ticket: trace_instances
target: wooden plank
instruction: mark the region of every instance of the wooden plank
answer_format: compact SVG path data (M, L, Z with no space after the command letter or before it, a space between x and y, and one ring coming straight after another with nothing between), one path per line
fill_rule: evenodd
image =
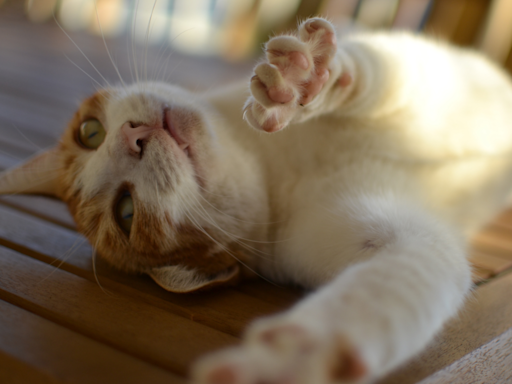
M479 47L481 50L498 63L504 64L510 51L512 43L512 24L511 20L512 6L512 2L508 0L494 0L491 5L486 21Z
M508 226L512 225L512 209L507 209L501 213L494 219L492 223L495 225L503 225Z
M0 196L0 203L41 218L69 229L75 229L76 227L75 223L66 206L62 201L48 197L43 196L23 195L12 195L10 196Z
M0 383L17 384L59 384L63 383L50 375L42 372L29 364L23 362L5 353L0 350Z
M7 144L12 143L15 147L11 149L1 149L4 151L18 159L22 160L26 158L31 154L36 152L50 145L53 145L58 141L53 137L37 131L37 120L28 125L21 125L8 118L2 118L0 115L0 131L2 134L2 141Z
M393 21L393 29L403 29L415 31L419 30L423 21L429 15L425 14L428 12L430 6L431 0L401 0L398 5L398 8L395 17Z
M456 384L479 383L512 383L512 329L510 329L492 341L479 348L443 370L422 381L418 384Z
M472 245L475 250L480 252L492 254L504 259L512 260L512 237L509 229L499 226L494 226L486 228L475 235L472 240Z
M260 279L248 281L239 285L235 289L248 295L277 306L283 309L289 307L307 294L307 291L302 288L296 287L280 286Z
M14 131L18 130L22 132L19 135L24 139L23 135L40 148L45 148L56 144L58 138L63 131L67 122L67 118L59 113L54 112L53 114L46 112L48 108L43 108L35 102L30 103L25 100L17 99L10 95L6 95L0 92L0 119L10 124L6 128ZM70 111L69 116L75 111Z
M491 271L495 275L500 273L512 267L512 260L507 259L503 258L487 253L472 252L470 257L470 261L476 266L482 269Z
M15 381L29 383L45 382L51 377L54 381L70 383L139 383L143 382L158 383L184 383L185 380L176 375L76 333L8 303L0 300L0 355L10 362L3 365L0 358L0 383L11 383ZM26 368L31 376L26 378L25 372Z
M477 267L479 266L473 266L472 271L472 282L476 284L484 281L490 278L494 275L493 271L488 269Z
M0 120L0 131L4 137L0 141L0 172L5 169L13 167L18 164L24 159L29 157L34 150L28 149L21 144L20 143L18 138L14 139L14 140L7 137L9 135L4 135L4 130L1 129L2 123Z
M199 295L187 295L173 294L162 289L146 276L134 276L115 270L99 258L96 263L96 270L100 283L107 289L149 302L153 305L233 335L239 335L250 321L256 317L277 312L281 307L244 294L232 289L226 289L209 292ZM91 260L92 250L87 241L73 231L0 205L0 244L4 245L42 261L87 279L92 282L96 282ZM292 296L289 303L294 301Z
M511 74L512 72L512 48L511 51L510 51L507 59L505 63L505 67Z
M378 384L409 384L416 383L423 379L455 362L467 354L494 339L501 334L512 328L512 301L510 297L512 290L512 274L508 274L477 288L457 317L449 322L444 329L427 348L426 350L406 364L382 380L378 381Z
M429 35L439 38L440 37L449 41L452 40L463 15L467 0L452 0L448 1L434 1L430 16L425 25L424 32Z
M452 37L452 41L456 44L464 46L473 46L477 37L483 26L487 14L490 7L491 0L469 0L464 4L464 8L460 18L460 20Z
M178 316L140 300L118 293L108 294L96 284L61 270L57 270L43 263L0 246L0 299L39 315L49 320L146 361L172 371L181 375L185 375L190 364L201 355L219 348L236 343L236 338Z

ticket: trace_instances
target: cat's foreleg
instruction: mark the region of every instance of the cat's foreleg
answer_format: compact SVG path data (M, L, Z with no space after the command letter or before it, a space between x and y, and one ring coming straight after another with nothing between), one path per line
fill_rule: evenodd
M446 320L457 312L470 288L470 269L465 257L464 248L452 230L418 210L392 202L377 201L374 208L371 203L357 210L359 214L351 225L342 224L342 229L353 228L353 242L360 244L362 262L352 264L331 281L289 311L277 316L260 320L250 328L241 347L226 350L203 360L195 369L196 382L212 384L229 383L292 383L317 384L341 382L366 382L389 371L425 347ZM320 227L317 231L332 231L333 225Z

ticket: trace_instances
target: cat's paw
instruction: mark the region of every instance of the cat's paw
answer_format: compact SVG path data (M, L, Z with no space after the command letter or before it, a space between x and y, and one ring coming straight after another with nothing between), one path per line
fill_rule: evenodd
M300 25L296 36L280 36L270 39L265 46L266 60L255 67L250 86L252 95L247 102L244 109L244 117L249 124L255 128L270 132L279 131L287 125L301 107L310 103L321 90L329 77L329 65L336 52L336 37L333 26L326 20L319 18L313 18L307 20Z
M248 334L242 346L222 351L211 355L196 364L193 371L193 384L328 384L349 381L358 381L367 376L367 369L355 349L340 336L312 330L305 326L289 321L284 318L280 317L262 320Z

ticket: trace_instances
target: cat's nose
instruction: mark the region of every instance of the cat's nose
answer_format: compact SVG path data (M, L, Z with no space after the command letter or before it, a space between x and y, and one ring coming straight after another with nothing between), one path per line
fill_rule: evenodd
M138 154L142 150L142 146L145 139L150 136L151 132L158 128L142 124L138 124L130 122L126 122L121 128L123 134L127 141L130 148Z

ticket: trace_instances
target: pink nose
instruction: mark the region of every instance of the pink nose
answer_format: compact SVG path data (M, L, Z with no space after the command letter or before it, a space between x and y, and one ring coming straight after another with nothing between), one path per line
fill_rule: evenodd
M121 127L121 130L127 140L129 147L138 154L141 150L142 141L148 137L154 130L158 129L157 127L153 127L145 125L140 125L132 128L132 123L128 122Z

